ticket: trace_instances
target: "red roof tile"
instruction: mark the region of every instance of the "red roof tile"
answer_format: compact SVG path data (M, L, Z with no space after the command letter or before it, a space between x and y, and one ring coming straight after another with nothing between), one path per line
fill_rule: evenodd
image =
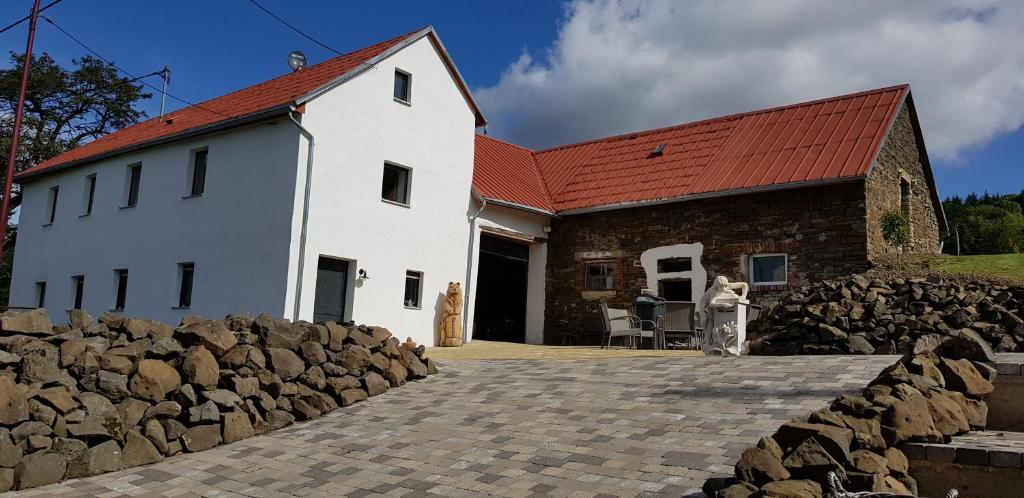
M528 207L548 212L554 211L551 201L535 164L531 150L483 135L476 135L473 184L478 193L486 198Z
M226 123L238 118L257 115L287 106L359 68L362 64L375 62L374 58L384 55L389 50L405 42L429 35L444 56L446 65L453 71L458 84L476 113L478 126L485 123L458 74L431 27L426 27L322 62L231 93L168 113L163 117L152 118L99 138L34 166L16 175L17 180L55 168L106 156L166 139Z
M827 99L712 119L562 146L532 153L533 163L542 179L550 204L556 212L678 198L710 193L736 191L795 183L861 177L866 175L909 89L907 84ZM510 178L503 181L487 180L487 190L492 198L516 197L523 201L525 191L537 192L532 186ZM477 154L476 169L492 176L503 168L499 154ZM519 152L510 170L527 171L524 152ZM666 144L662 154L653 156L652 152L659 144ZM528 199L540 198L535 192Z

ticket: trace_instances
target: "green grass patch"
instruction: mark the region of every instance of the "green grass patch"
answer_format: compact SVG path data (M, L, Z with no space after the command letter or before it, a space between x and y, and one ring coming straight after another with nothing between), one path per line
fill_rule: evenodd
M1001 254L999 255L946 256L938 257L929 265L932 269L945 272L988 275L1024 281L1024 254Z

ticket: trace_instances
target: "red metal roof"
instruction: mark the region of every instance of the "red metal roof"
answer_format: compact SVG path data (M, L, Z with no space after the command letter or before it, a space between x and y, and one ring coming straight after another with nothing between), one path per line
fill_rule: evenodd
M483 197L553 213L554 208L535 164L532 151L513 144L478 134L475 141L473 186Z
M322 62L228 94L171 112L162 117L152 118L99 138L20 172L15 178L22 179L56 168L95 159L204 129L245 117L258 115L280 108L281 112L299 100L356 70L362 65L374 63L376 58L405 42L429 35L437 45L447 65L477 116L477 125L481 127L485 122L453 64L437 38L432 27L426 27Z
M519 203L539 198L542 191L550 204L538 201L530 206L557 212L655 201L722 192L739 191L798 183L861 177L866 175L909 89L907 84L799 104L728 116L557 147L532 153L533 165L543 181L541 190L512 176L502 180L492 179L500 171L526 172L525 152L516 152L514 162L496 153L477 154L476 175L473 182L485 196ZM661 144L666 145L661 155L651 154ZM486 189L479 186L486 176ZM489 144L493 139L476 142Z

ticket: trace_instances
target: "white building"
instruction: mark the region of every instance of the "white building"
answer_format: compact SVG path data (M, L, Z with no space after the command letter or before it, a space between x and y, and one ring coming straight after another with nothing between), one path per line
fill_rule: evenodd
M486 123L434 30L428 27L212 100L134 125L40 164L18 176L24 192L11 292L11 306L46 306L54 320L65 321L67 310L79 307L93 314L114 311L175 324L185 315L218 317L230 313L268 313L292 319L349 321L385 325L397 335L433 345L444 294L450 281L463 282L474 273L466 268L475 258L479 227L520 224L515 212L501 213L494 208L470 222L481 204L471 193L475 128ZM465 306L473 310L471 292Z

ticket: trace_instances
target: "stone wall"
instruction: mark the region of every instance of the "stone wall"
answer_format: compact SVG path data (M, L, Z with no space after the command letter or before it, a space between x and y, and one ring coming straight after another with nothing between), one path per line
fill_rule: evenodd
M947 282L938 277L881 279L855 275L846 279L825 281L792 291L748 326L751 354L783 355L798 354L884 354L909 353L921 342L941 342L956 336L976 338L999 352L1024 352L1024 286L1009 286L977 281L959 283Z
M911 194L909 198L909 213L912 241L906 250L911 253L932 254L939 252L938 211L932 200L931 192L916 135L908 108L905 104L899 113L885 142L870 175L866 180L867 229L869 258L874 261L895 255L894 250L884 241L879 224L882 215L887 211L901 209L901 181L909 182Z
M0 491L28 488L154 462L178 453L200 451L275 430L297 421L314 419L341 406L347 406L437 371L432 361L423 357L424 348L400 343L385 328L290 322L263 315L256 317L234 315L218 321L187 317L176 329L150 320L104 314L98 322L79 310L72 311L70 324L52 325L45 310L38 310L0 315Z
M982 348L964 348L958 343L932 343L886 369L864 389L861 396L841 396L828 407L783 425L773 435L763 437L756 446L745 450L734 468L735 478L712 478L705 483L704 491L711 498L784 497L817 498L834 495L829 488L829 474L834 472L836 488L854 492L886 492L904 496L918 496L918 483L910 474L907 456L901 448L906 444L915 442L946 443L954 436L985 428L988 410L985 397L994 391L995 372L993 351Z
M648 284L639 256L646 250L661 246L698 243L704 244L702 263L708 273L708 281L721 274L733 280L746 277L746 256L759 253L788 253L788 287L754 290L754 299L769 300L789 287L866 269L867 261L865 238L865 196L862 182L849 183L715 198L574 215L552 219L548 247L545 319L545 343L559 343L562 331L603 330L599 304L604 299L613 307L628 307ZM616 262L616 290L603 292L585 292L583 288L583 268L587 260Z

